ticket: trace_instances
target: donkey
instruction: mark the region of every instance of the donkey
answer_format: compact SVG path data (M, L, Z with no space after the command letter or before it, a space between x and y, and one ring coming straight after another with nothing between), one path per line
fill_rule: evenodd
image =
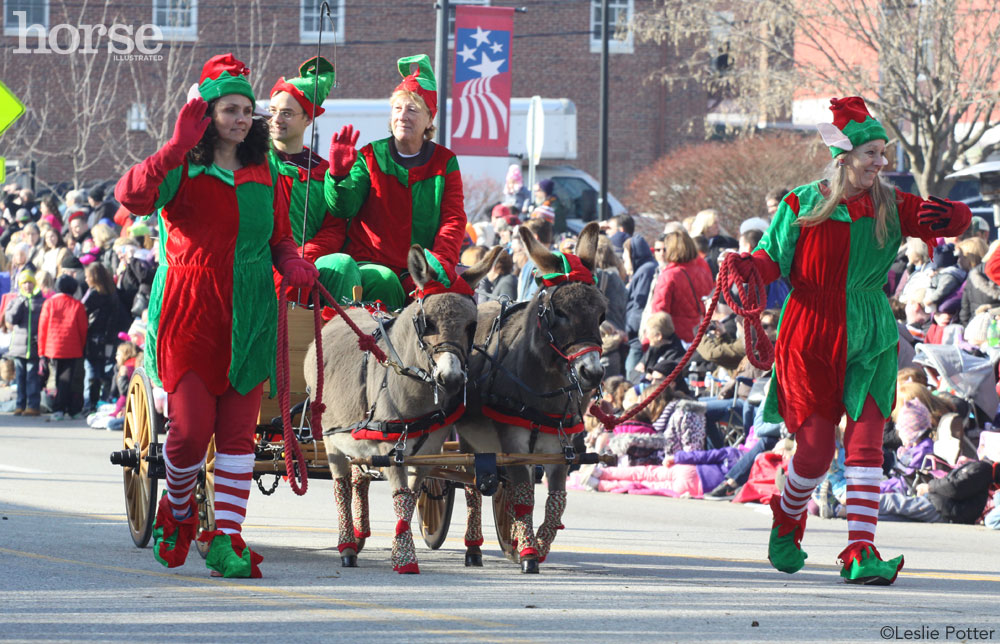
M344 567L356 567L359 547L367 535L367 486L357 491L356 510L364 522L357 527L353 522L351 502L351 468L348 457L367 457L379 455L439 452L448 432L434 430L448 426L464 411L465 368L475 330L477 311L471 294L479 280L487 273L501 248L496 246L480 263L466 271L452 289L445 289L433 276L420 246L413 245L408 254L408 268L419 295L388 324L381 323L361 309L347 312L363 331L376 333L379 344L385 349L391 364L382 365L357 349L357 338L345 323L334 319L324 326L322 334L325 388L322 403L326 406L321 418L339 517L339 549ZM419 573L410 524L417 497L408 485L406 469L398 465L387 468L398 522L390 556L394 570L401 573ZM306 353L304 364L306 383L314 392L317 378L315 340ZM414 487L418 487L423 474L419 471Z
M599 233L598 223L589 223L582 231L577 244L578 256L556 254L547 250L524 228L519 229L520 236L545 285L530 302L507 308L497 301L480 304L473 353L469 360L469 406L456 426L463 443L480 452L494 450L497 442L505 453L564 453L571 445L571 435L583 431L582 414L605 374L600 361L600 328L608 301L595 285L592 277ZM513 537L517 544L523 573L535 573L549 551L565 509L567 465L547 465L548 493L544 519L536 534L531 524L534 504L534 467L507 467L513 509ZM468 513L466 565L481 565L481 495L470 486L465 489Z

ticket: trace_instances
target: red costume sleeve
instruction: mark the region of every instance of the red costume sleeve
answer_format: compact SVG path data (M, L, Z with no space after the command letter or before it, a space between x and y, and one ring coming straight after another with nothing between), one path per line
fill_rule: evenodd
M462 179L460 171L456 169L446 175L444 194L442 200L439 226L432 251L437 258L448 268L454 269L459 260L462 243L464 239L467 220L464 208L464 199Z
M755 251L751 256L754 264L762 280L764 285L770 284L781 276L780 266L763 249Z
M967 205L961 202L946 200L951 208L951 219L947 227L937 230L932 230L926 226L922 226L918 221L918 213L921 206L927 201L918 196L903 192L897 188L896 193L897 203L902 235L910 237L918 237L925 241L932 252L936 244L936 239L940 237L954 237L959 235L967 229L970 223L972 215L971 211Z
M183 164L185 152L178 148L168 145L159 150L142 162L131 167L117 183L115 189L115 198L131 212L140 215L148 215L154 211L159 194L159 188L169 171Z
M320 228L313 237L304 244L304 258L313 263L321 257L341 251L346 240L347 228L347 220L333 217L330 213L327 213Z

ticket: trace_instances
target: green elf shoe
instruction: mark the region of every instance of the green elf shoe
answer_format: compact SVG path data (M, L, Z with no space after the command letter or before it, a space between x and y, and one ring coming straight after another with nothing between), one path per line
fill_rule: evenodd
M870 585L889 585L893 584L904 563L904 559L902 555L884 562L873 544L866 542L857 542L850 545L838 555L838 559L842 565L841 575L847 583Z
M226 578L261 578L262 574L258 566L264 558L249 548L239 534L226 534L217 530L204 533L199 536L199 541L210 542L210 548L206 558L206 566L217 573Z
M158 505L154 527L152 534L154 558L163 565L169 568L179 567L185 562L190 546L198 530L198 522L197 509L192 501L190 514L186 519L178 520L174 517L165 492Z
M768 545L768 558L773 567L782 572L791 574L801 570L808 555L801 548L801 541L804 531L806 519L805 511L798 519L793 519L787 516L781 507L781 498L779 494L771 498L770 504L774 518Z

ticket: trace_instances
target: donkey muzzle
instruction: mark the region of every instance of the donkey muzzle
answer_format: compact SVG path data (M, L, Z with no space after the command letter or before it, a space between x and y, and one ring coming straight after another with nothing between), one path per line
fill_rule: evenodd
M432 374L435 381L448 395L453 395L459 392L464 384L466 379L464 367L461 360L455 353L444 351L437 354L434 360L435 365Z

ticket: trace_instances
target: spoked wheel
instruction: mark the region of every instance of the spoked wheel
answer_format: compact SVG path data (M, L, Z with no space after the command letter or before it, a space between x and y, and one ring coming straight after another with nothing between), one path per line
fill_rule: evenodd
M197 482L194 491L199 520L199 534L215 530L214 497L215 440L213 436L207 451L205 464L199 473ZM201 557L205 559L209 551L211 543L196 540L196 546Z
M150 476L150 467L147 457L157 444L159 434L162 430L163 420L155 409L151 384L143 369L136 368L129 383L124 413L123 438L124 450L120 453L130 455L128 464L123 464L124 487L127 518L132 539L136 547L143 548L148 544L154 523L157 503L157 479Z
M439 549L443 544L446 538L450 524L455 501L455 488L446 481L440 479L426 478L423 483L423 488L417 502L417 506L420 516L420 527L422 536L427 546L433 550Z
M513 540L513 507L506 481L502 481L499 487L492 497L495 527L499 544L506 557L517 562L517 557L514 551Z

